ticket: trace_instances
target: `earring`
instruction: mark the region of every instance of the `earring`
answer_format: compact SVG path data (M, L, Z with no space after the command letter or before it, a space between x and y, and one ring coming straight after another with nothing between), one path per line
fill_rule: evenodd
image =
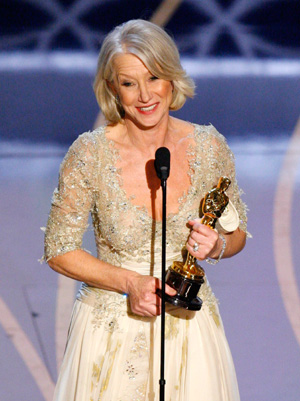
M115 95L115 100L116 104L120 106L121 105L120 100L120 98L118 94Z

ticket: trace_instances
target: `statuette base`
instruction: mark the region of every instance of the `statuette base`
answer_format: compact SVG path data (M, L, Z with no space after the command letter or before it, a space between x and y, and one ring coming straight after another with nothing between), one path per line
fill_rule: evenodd
M184 308L184 309L197 311L201 309L202 301L197 295L204 280L204 276L197 276L192 279L185 277L181 274L174 270L172 265L168 270L166 274L166 283L177 291L177 293L175 296L171 296L165 295L166 301L176 306ZM180 262L174 262L177 264Z

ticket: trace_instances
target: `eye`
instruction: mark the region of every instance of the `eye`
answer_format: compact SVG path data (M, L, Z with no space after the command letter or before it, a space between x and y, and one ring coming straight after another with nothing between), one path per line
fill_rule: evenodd
M150 80L152 81L156 80L160 79L159 78L155 76L151 76Z
M124 83L123 81L121 85L127 87L129 87L133 84L130 82L125 81Z

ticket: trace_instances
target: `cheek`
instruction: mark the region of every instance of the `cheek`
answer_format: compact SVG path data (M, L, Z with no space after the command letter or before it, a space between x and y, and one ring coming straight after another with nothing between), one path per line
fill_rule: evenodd
M173 88L171 84L172 83L165 83L162 88L161 92L163 96L170 99L171 101L172 97Z
M120 90L120 99L123 106L130 106L134 101L134 94L129 92Z

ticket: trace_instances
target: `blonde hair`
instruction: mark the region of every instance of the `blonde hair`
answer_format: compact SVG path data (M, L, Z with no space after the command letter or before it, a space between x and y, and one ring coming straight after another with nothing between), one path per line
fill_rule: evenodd
M109 84L113 82L114 74L113 63L116 56L122 54L133 54L139 58L153 75L172 82L174 90L172 100L170 106L170 110L178 110L184 105L186 98L194 96L195 85L193 81L186 73L181 66L179 52L174 42L168 34L160 27L150 22L143 20L131 20L117 27L107 35L102 45L98 59L98 64L97 71L93 87L99 105L107 121L114 124L120 122L125 113L120 105L116 100L115 96Z

